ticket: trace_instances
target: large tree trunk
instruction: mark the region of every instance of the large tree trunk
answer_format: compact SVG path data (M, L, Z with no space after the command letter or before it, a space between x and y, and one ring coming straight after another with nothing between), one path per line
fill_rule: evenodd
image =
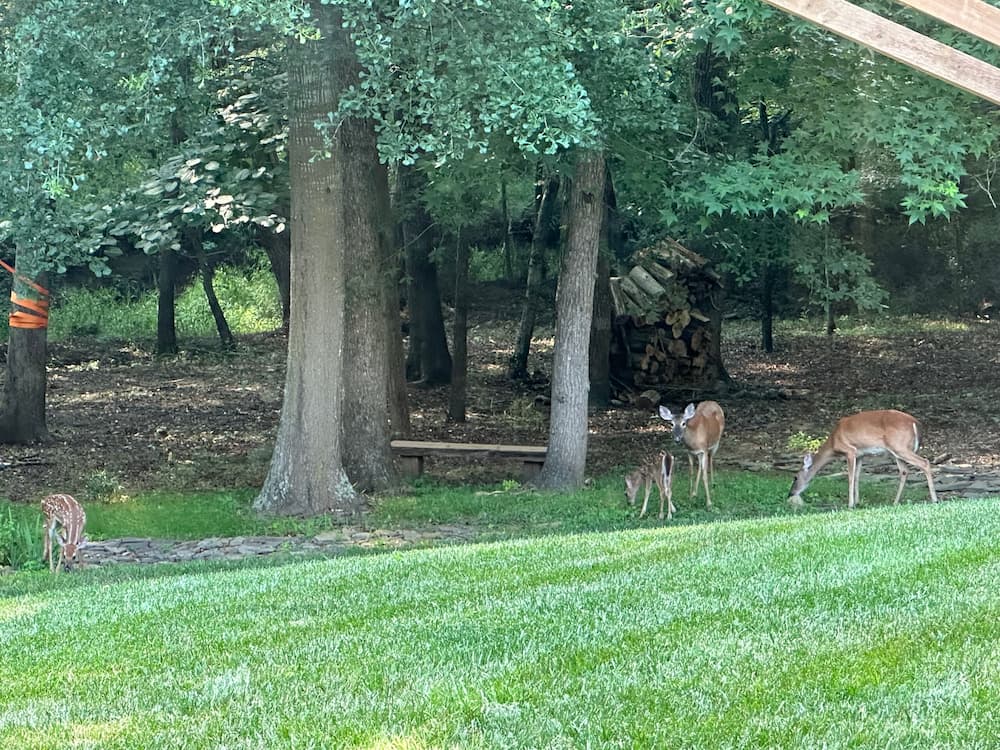
M309 515L332 511L355 514L360 511L361 498L351 485L341 462L341 426L344 421L343 366L346 238L343 230L344 184L339 149L335 148L333 158L312 158L328 148L313 124L336 110L349 73L344 62L353 63L353 45L334 7L312 0L308 3L323 39L289 45L289 153L291 253L291 302L285 389L277 436L268 474L253 507L262 512Z
M455 266L455 309L453 331L453 343L454 353L448 411L448 419L455 422L466 422L467 381L467 325L469 301L468 276L469 266L469 247L467 241L460 236L457 243Z
M538 310L542 302L542 282L544 278L545 251L558 244L557 200L560 184L558 174L544 180L544 185L540 193L538 209L536 215L529 260L526 290L517 338L511 360L508 374L511 379L526 379L528 375L528 358Z
M392 226L390 213L383 210L388 204L388 180L385 167L378 160L374 127L371 120L347 120L339 129L340 145L339 154L344 172L344 237L350 239L350 250L345 257L346 295L344 378L347 396L344 405L342 454L345 470L358 491L385 491L395 482L390 444L389 398L390 388L390 352L386 297L392 272L388 256Z
M157 333L155 350L158 355L176 354L178 350L175 321L175 293L177 270L177 258L174 251L168 248L160 251L157 278L158 297L157 316Z
M587 422L589 358L589 343L596 269L604 211L605 162L602 154L593 152L582 155L570 187L567 209L567 241L559 276L556 305L557 320L552 382L551 414L547 458L537 481L539 486L552 489L573 489L582 485L586 466L588 426Z
M0 443L30 443L48 438L45 413L46 397L47 327L27 328L11 325L8 338L6 380L0 412ZM29 300L37 301L41 295L19 279L15 273L13 290L16 294ZM34 283L41 285L45 281L39 274ZM22 257L22 251L18 249L18 255Z
M452 364L448 348L436 267L431 257L434 246L433 223L424 206L422 196L426 178L416 167L400 166L398 179L399 201L408 279L407 300L410 312L410 349L407 359L407 378L428 386L446 384L450 381Z

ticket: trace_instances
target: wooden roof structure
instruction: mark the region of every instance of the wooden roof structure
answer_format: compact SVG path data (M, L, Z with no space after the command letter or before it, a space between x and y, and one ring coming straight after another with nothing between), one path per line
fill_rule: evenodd
M1000 69L983 61L844 0L761 0L766 3L871 49L912 68L955 86L1000 106ZM1000 47L1000 9L980 0L895 0L902 4Z

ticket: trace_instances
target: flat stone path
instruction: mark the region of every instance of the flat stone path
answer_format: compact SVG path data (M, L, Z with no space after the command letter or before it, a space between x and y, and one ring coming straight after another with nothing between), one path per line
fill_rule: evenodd
M89 542L80 551L80 562L85 565L100 565L120 563L158 564L206 560L235 560L267 557L273 555L304 556L333 556L354 548L389 549L436 544L473 541L478 534L476 529L468 526L443 525L421 530L364 530L357 527L345 527L309 537L301 536L241 536L228 538L218 537L189 541L142 538L121 538Z

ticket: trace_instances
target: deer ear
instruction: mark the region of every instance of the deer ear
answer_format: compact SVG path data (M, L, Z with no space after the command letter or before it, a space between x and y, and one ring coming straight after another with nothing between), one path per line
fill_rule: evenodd
M674 418L670 409L666 407L661 405L659 408L659 414L662 419L673 422Z
M803 459L803 468L807 470L813 465L813 454L807 452Z
M689 403L686 408L683 415L683 420L690 420L694 416L696 412L696 408L693 403Z

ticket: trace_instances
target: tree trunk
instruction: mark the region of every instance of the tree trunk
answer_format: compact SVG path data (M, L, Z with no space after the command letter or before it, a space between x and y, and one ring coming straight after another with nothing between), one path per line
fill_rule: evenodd
M434 245L433 224L423 204L422 196L426 178L416 167L400 166L399 171L400 206L409 282L407 295L410 308L410 350L407 360L407 378L428 386L447 384L450 380L452 364L447 342L436 267L431 257Z
M774 268L770 263L766 263L763 270L761 298L761 345L764 352L773 353L773 299L775 276Z
M155 351L157 355L165 355L176 354L178 350L175 321L175 291L177 271L177 258L174 251L168 248L159 252L159 264L157 276L158 299L157 316L157 334Z
M287 225L282 232L276 232L273 227L259 229L257 233L258 241L267 254L273 275L274 275L278 291L282 314L282 330L287 332L290 312L290 232ZM289 212L287 207L280 207L282 215L287 216Z
M589 369L590 383L589 402L592 407L605 408L610 404L611 396L610 376L611 372L610 357L612 322L612 304L610 286L611 249L616 199L609 169L605 176L604 211L594 293L594 309L590 336Z
M0 407L0 444L29 443L46 439L48 435L46 423L46 383L47 327L25 328L10 325L7 352L6 382ZM29 300L39 300L40 294L21 281L15 272L13 289L16 294ZM37 275L34 284L44 285L44 277ZM18 261L23 257L23 250L17 249ZM22 263L15 263L16 267L21 267Z
M551 414L547 458L537 481L539 486L552 489L573 489L582 485L586 466L588 427L587 421L589 357L589 343L597 262L604 214L605 161L602 154L590 152L583 155L578 164L570 188L567 209L567 242L559 277L556 305L557 320L552 382Z
M203 289L210 308L223 349L230 350L235 349L236 342L227 321L214 289L214 267L204 251L201 230L195 227L187 227L184 232L184 240L190 251L197 260Z
M513 256L514 246L512 232L512 220L510 215L507 192L507 184L506 179L501 178L501 195L500 199L501 203L500 207L502 220L505 228L503 247L504 278L508 281L513 280L514 276L513 263Z
M454 302L455 306L453 332L453 365L449 398L448 419L454 422L466 422L467 380L467 325L469 301L468 275L469 267L469 245L460 235L457 241L455 268L455 293Z
M279 426L268 474L253 507L262 512L310 515L330 511L356 515L361 509L361 498L352 487L342 465L341 426L344 421L343 369L346 236L343 231L344 183L339 149L335 147L331 158L312 158L327 149L323 137L313 124L335 110L354 64L354 47L334 7L310 0L309 6L323 38L289 45L289 153L291 256L291 297L286 378Z
M345 256L346 300L344 362L344 379L347 395L342 426L342 455L344 467L356 489L365 492L387 490L395 481L390 443L389 401L390 385L390 352L386 297L392 272L387 253L392 225L390 213L384 210L388 203L388 180L385 166L378 161L374 124L369 120L352 119L343 123L338 131L340 146L338 156L343 166L344 223L341 230L351 249Z
M544 278L544 263L546 250L558 243L557 202L560 183L557 175L545 180L541 193L534 228L530 253L526 290L515 348L511 360L508 374L511 379L528 379L528 358L538 310L542 301L542 282ZM554 231L551 226L555 223L556 227Z

